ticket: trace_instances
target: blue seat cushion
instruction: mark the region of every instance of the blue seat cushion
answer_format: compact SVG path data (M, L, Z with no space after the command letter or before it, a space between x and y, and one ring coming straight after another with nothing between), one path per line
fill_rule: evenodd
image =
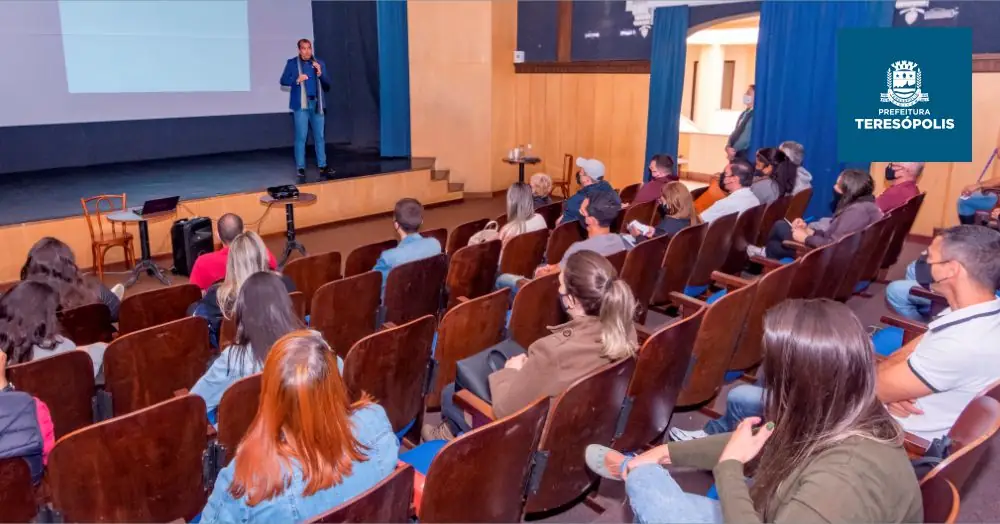
M865 290L870 286L870 281L866 280L864 280L857 283L853 291L853 293L860 293Z
M724 382L727 384L739 379L743 376L743 371L726 371L724 378Z
M711 487L709 489L705 496L710 499L715 500L719 500L718 492L715 484L713 483Z
M395 433L398 440L402 440L405 435L407 434L416 422L416 418L412 419L406 426L399 431Z
M886 327L875 332L872 336L872 340L876 353L883 356L888 357L903 345L903 337L904 333L902 329L897 327Z
M444 440L435 440L423 443L410 450L400 454L399 459L404 462L411 465L422 474L426 475L430 465L436 455L442 447L448 443Z
M727 294L727 289L722 289L710 295L705 302L710 305L713 304Z
M686 286L683 291L683 294L687 296L696 298L706 291L708 289L708 285L690 286Z
M788 264L793 263L795 259L792 257L783 257L778 261L782 264Z

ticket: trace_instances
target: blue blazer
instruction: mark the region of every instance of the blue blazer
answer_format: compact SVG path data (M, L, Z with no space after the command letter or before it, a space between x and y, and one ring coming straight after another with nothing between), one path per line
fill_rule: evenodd
M296 61L300 58L297 56L287 60L285 67L279 82L281 86L291 87L289 101L289 109L294 111L301 108L300 92L296 83L298 76L298 69ZM315 59L320 65L322 73L319 77L320 87L324 92L329 91L330 85L329 81L330 75L324 61L317 58ZM310 64L308 71L304 68L302 73L311 75L315 73Z

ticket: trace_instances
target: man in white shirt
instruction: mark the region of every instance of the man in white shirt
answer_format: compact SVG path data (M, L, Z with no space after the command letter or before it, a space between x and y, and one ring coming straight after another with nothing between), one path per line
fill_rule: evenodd
M926 333L898 350L878 366L877 395L906 431L928 440L939 438L948 432L966 405L989 385L1000 379L1000 301L995 294L1000 275L1000 232L981 226L962 225L945 230L935 237L928 249L926 258L918 260L915 270L918 280L930 282L933 290L945 296L950 307L930 323Z
M761 204L750 188L753 182L754 168L748 162L737 160L727 165L722 175L721 184L723 188L729 195L713 204L699 215L704 222L711 222L720 217L735 213L739 213Z

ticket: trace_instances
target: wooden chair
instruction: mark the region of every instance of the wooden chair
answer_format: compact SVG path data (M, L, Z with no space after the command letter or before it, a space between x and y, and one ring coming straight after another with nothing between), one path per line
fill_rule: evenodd
M574 221L561 224L554 229L549 237L545 253L546 264L558 264L561 260L564 254L573 243L585 239L586 235L578 221Z
M605 257L611 264L617 273L620 274L623 268L628 252L628 251L624 249L620 251L611 255Z
M896 231L899 227L899 222L904 219L904 214L898 207L883 218L887 223L883 226L881 236L877 243L876 248L866 260L865 267L862 272L862 281L866 290L872 283L878 281L879 273L881 269L881 265L887 254Z
M123 249L126 268L131 269L135 263L133 248L133 236L126 231L124 224L119 227L116 223L108 221L104 214L127 209L126 194L117 195L102 195L85 198L81 198L81 203L90 234L92 262L99 280L103 280L104 270L104 261L107 251L118 246ZM108 231L104 230L107 221Z
M921 193L912 198L897 210L902 210L901 216L896 224L896 229L881 265L881 270L885 272L897 263L907 236L913 225L927 193Z
M611 230L621 233L627 233L628 224L635 220L650 226L653 222L653 217L657 210L658 201L654 200L648 202L632 205L624 210L624 214L618 228Z
M293 260L284 267L283 272L294 282L296 291L303 294L305 314L309 314L311 301L316 291L323 285L341 278L341 254L335 251L307 256Z
M879 243L883 238L883 231L891 224L889 214L871 224L860 232L860 238L856 254L844 275L843 279L834 294L834 298L839 301L846 302L855 292L862 283L866 286L866 272L871 270L870 261L874 259L881 260L883 254L879 248Z
M489 221L486 217L479 219L464 223L457 226L450 233L447 240L446 254L450 257L461 248L468 246L469 240L478 232L483 230Z
M660 437L668 426L680 391L690 364L694 343L701 326L705 309L700 309L688 317L664 327L646 339L638 353L635 371L629 384L620 418L618 422L612 447L621 450L640 450Z
M258 373L241 379L231 384L222 395L217 412L217 445L221 448L222 460L218 465L220 469L228 464L234 457L239 445L257 414L259 405L261 386L261 374Z
M417 516L420 522L521 522L524 514L525 498L538 485L531 482L543 469L542 458L537 449L550 404L550 398L540 398L527 407L510 416L470 431L445 445L434 458L430 465L423 485L421 501Z
M414 489L414 469L407 465L398 468L390 475L371 488L310 521L314 523L392 523L407 524L411 523L410 512Z
M736 348L729 366L729 370L748 370L757 366L762 361L762 341L764 330L764 318L767 311L787 298L801 261L797 260L768 273L756 281L757 288L741 330ZM718 274L720 281L726 286L727 290L738 289L748 285L749 281L734 276Z
M199 397L186 394L124 416L105 421L67 435L59 441L49 456L47 479L53 507L65 522L164 522L180 519L189 521L201 512L207 499L203 475L203 454L206 449L205 402Z
M628 251L622 268L619 272L621 277L631 288L639 306L639 310L636 316L636 321L641 324L645 323L649 303L652 297L659 272L661 262L669 241L669 237L661 236L640 242L632 250Z
M692 293L699 295L712 283L712 273L720 269L728 258L739 215L734 213L719 218L709 224L700 248L698 252L698 256L687 282L687 286Z
M565 315L559 305L559 285L558 274L552 274L523 282L514 299L508 324L508 336L522 347L526 349L537 340L551 334L547 326L555 326L565 322Z
M948 433L952 443L949 456L927 473L921 482L926 482L935 477L942 477L949 481L960 493L972 472L981 461L989 447L989 443L1000 429L1000 402L989 396L980 396L973 399L963 410ZM908 435L907 441L911 441L913 437Z
M804 189L801 191L792 195L787 209L784 218L790 221L800 218L803 218L807 207L813 193L813 189L810 187Z
M558 201L538 207L535 211L544 218L549 229L554 229L558 220L562 216L564 208L564 201Z
M743 271L749 259L746 251L746 247L756 241L758 234L758 228L762 219L766 206L759 205L740 213L735 226L729 253L720 270L725 273L738 274Z
M619 196L623 204L630 205L633 201L642 185L643 184L638 183L634 183L636 184L631 184L624 187L619 190Z
M349 253L345 262L344 273L345 278L361 274L372 270L377 262L383 251L396 247L398 245L398 241L394 239L387 240L366 245L356 248Z
M89 345L98 342L110 342L113 338L115 329L112 324L110 312L107 306L101 303L93 303L80 306L58 312L58 319L63 335L79 346Z
M571 182L573 178L573 169L575 165L575 160L572 154L564 154L562 169L561 178L552 177L553 188L552 189L552 195L558 190L562 195L563 200L570 198Z
M447 244L448 236L448 232L446 228L438 228L430 230L424 231L420 233L422 237L429 238L433 238L438 240L440 246L443 252Z
M670 303L671 292L683 292L693 270L709 224L703 223L698 225L686 227L670 238L663 257L660 275L650 304L656 306Z
M359 340L375 332L380 299L382 279L381 274L375 271L369 271L325 284L319 288L313 297L310 327L322 333L324 338L341 358L346 358L351 347Z
M481 297L461 302L444 315L438 328L438 338L434 356L436 364L436 382L432 387L427 402L430 407L439 407L442 388L447 384L455 381L457 362L480 352L502 341L510 290L502 289Z
M105 395L109 395L114 415L126 414L171 398L177 390L191 388L207 369L212 357L212 351L209 345L207 322L201 317L186 317L179 320L133 332L118 338L109 345L104 356L105 380Z
M830 244L806 253L795 261L798 265L798 269L795 273L787 294L787 299L806 299L813 298L820 282L824 277L827 266L835 251L836 244ZM785 266L780 261L763 257L751 257L751 261L760 264L765 274Z
M289 293L289 297L292 307L293 312L297 315L299 319L305 322L307 314L307 309L309 306L309 301L307 301L304 293L300 291L294 291Z
M508 241L507 245L503 247L501 255L499 273L520 275L532 279L535 270L542 262L545 253L546 245L550 235L549 230L540 230L518 235Z
M448 271L445 282L448 298L448 309L454 307L462 296L470 299L480 297L492 291L495 281L501 253L501 240L494 240L489 242L463 247L450 256Z
M91 425L94 421L93 399L95 392L95 384L93 363L86 351L71 351L8 367L7 376L10 382L16 385L17 389L29 393L44 402L49 409L57 439L81 428Z
M777 199L766 206L759 227L757 228L758 232L757 240L754 244L758 246L762 246L766 244L772 228L775 223L784 218L791 203L791 197L787 196L782 196Z
M951 524L957 521L960 508L960 496L958 490L944 477L936 476L920 484L924 517L924 523L942 523Z
M28 522L34 520L38 512L38 508L29 465L23 458L16 457L0 459L0 522Z
M834 298L839 290L840 286L855 263L855 258L861 243L864 230L846 236L834 243L833 252L828 262L823 278L818 283L813 298Z
M436 321L432 315L427 315L409 323L377 332L358 341L350 350L344 364L343 376L348 389L354 399L358 399L365 393L371 395L385 410L394 432L398 434L409 426L411 439L415 443L419 442L425 398L429 389L432 348Z
M123 335L136 331L163 324L186 317L188 308L202 298L201 290L194 284L182 284L139 293L126 297L121 303L119 314L119 334Z
M393 268L386 280L384 303L385 313L385 322L401 325L428 314L436 316L442 304L441 302L445 277L448 269L446 255L442 254L402 264Z

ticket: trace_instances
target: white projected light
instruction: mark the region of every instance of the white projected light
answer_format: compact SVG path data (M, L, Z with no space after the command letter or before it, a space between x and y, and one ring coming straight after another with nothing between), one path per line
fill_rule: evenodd
M66 76L69 93L115 93L230 92L250 91L250 40L247 0L58 0Z

